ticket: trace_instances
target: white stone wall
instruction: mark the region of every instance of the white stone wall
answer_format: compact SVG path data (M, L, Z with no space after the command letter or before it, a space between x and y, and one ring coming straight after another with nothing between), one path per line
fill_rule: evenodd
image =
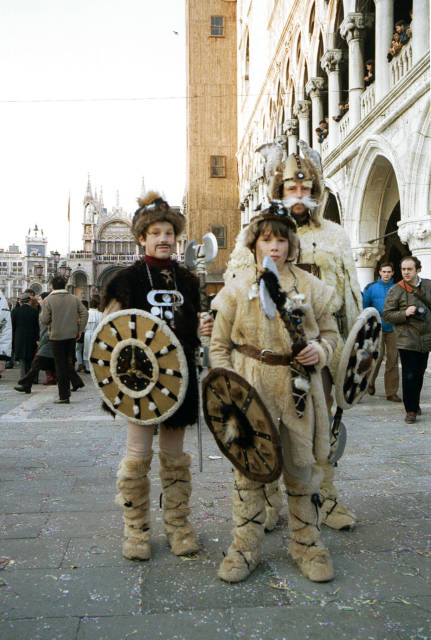
M260 145L278 139L287 146L289 153L295 152L298 136L307 139L322 155L326 183L339 203L341 220L349 234L357 261L359 279L363 285L371 280L377 263L384 251L384 240L367 242L384 234L389 217L398 201L400 205L399 238L423 261L423 275L431 277L431 213L430 190L431 162L431 126L429 80L429 38L430 24L428 0L413 0L413 38L389 64L386 57L394 27L394 0L375 0L375 14L370 17L358 13L356 0L344 0L343 11L337 0L291 0L242 0L238 5L238 141L239 190L243 210L242 223L247 224L257 204L264 200L265 192L262 175L263 161L255 151ZM376 82L364 90L364 65L363 39L367 29L374 29ZM342 58L348 72L349 110L338 123L331 118L337 113L340 96ZM328 91L329 136L321 145L315 137L314 130L323 113L324 91ZM308 82L304 82L304 68L308 69ZM249 56L246 62L247 45Z

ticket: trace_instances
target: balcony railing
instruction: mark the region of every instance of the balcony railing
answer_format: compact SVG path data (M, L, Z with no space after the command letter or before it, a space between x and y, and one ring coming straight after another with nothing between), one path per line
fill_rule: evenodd
M391 87L395 86L409 71L412 67L412 58L413 54L412 49L412 44L411 39L407 44L403 46L399 54L393 58L390 63L390 77Z
M94 255L92 251L85 252L73 251L68 254L69 259L93 259Z
M365 89L361 97L361 118L363 118L372 110L375 105L375 92L374 83Z
M114 262L118 263L127 262L133 262L137 259L137 255L123 254L114 255L112 254L101 254L96 256L96 262Z
M347 111L339 122L340 139L343 140L346 138L350 130L350 121L349 114Z

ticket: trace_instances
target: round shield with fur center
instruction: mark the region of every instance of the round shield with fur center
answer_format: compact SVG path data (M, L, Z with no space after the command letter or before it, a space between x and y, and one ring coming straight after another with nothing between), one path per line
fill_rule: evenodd
M280 438L269 413L255 389L244 379L234 372L221 368L214 368L203 381L202 395L203 409L206 422L213 434L217 444L221 451L241 473L250 479L267 483L275 480L281 475L282 457Z
M366 308L359 315L350 332L342 351L335 379L335 391L337 406L343 409L349 409L359 401L367 391L367 387L376 366L381 346L381 320L378 311L373 308Z
M149 425L162 422L171 416L183 402L188 383L188 369L185 355L179 340L164 321L141 309L127 309L110 314L102 319L95 331L90 348L90 366L93 379L110 409L133 422L144 425Z

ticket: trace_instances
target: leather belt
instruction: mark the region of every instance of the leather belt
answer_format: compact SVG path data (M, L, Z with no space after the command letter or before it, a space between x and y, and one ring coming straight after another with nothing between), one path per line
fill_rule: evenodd
M246 344L244 345L235 345L234 348L242 354L255 359L265 364L275 366L286 366L292 363L292 356L285 354L277 354L268 349L259 350L251 345Z

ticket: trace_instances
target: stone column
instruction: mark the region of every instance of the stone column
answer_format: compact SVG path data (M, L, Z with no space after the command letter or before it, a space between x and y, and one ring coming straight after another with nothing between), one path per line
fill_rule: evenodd
M328 100L329 132L328 136L330 149L333 149L338 143L339 128L337 123L333 120L333 116L338 115L338 105L341 99L340 78L340 63L342 59L342 51L339 49L332 49L325 52L321 60L321 67L328 75Z
M393 0L375 0L375 97L376 103L386 95L390 87L390 66L387 60L387 52L390 47L394 30L394 4Z
M311 102L307 100L300 100L295 103L293 109L293 113L297 116L299 124L299 139L304 141L310 144L309 126L310 110Z
M409 219L405 221L401 220L399 223L399 230L398 234L402 242L408 244L411 253L421 261L422 265L421 276L427 278L431 278L431 222L430 218L422 218L420 219Z
M324 115L321 94L325 84L324 78L320 77L314 77L309 80L306 85L306 93L311 97L312 113L312 147L317 150L321 149L315 131Z
M297 137L298 119L293 118L286 120L285 125L285 132L287 136L288 144L288 153L289 155L297 153Z
M384 253L385 249L383 245L363 244L357 247L352 248L353 256L356 266L358 279L361 290L363 290L367 284L374 281L374 273L379 259Z
M415 63L426 54L430 47L430 0L413 0L413 12L412 35L412 45L413 63Z
M349 49L349 114L350 130L359 124L361 117L361 97L364 87L364 65L363 48L364 16L360 13L349 13L343 21L340 27L340 34L347 41Z

